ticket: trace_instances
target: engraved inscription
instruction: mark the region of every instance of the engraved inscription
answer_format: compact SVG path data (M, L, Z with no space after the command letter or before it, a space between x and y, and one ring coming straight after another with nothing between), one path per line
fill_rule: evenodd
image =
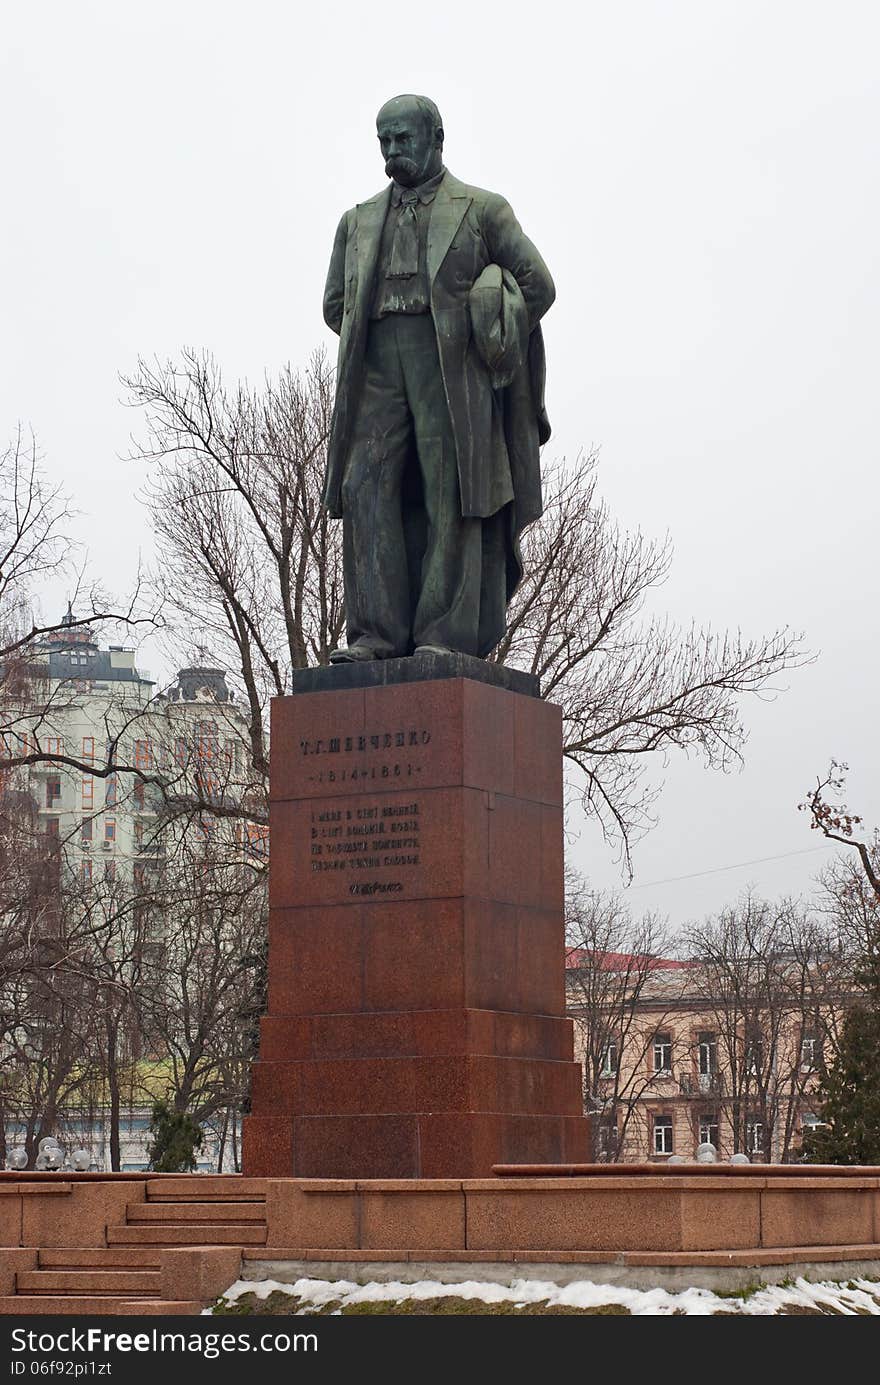
M371 802L352 808L317 808L311 812L310 860L312 873L367 871L389 868L402 869L419 866L421 862L421 814L418 800L403 803ZM350 893L392 893L404 887L399 883L364 882L350 887Z
M409 727L396 729L300 740L299 745L301 757L311 763L318 756L321 761L307 777L309 782L315 784L361 784L365 781L388 782L411 780L423 772L416 755L431 743L431 732L427 728ZM404 758L384 759L384 751L408 751Z

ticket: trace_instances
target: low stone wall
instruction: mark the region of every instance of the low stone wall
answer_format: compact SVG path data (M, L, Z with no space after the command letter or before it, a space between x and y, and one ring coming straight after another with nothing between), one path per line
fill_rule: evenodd
M176 1194L196 1197L211 1184L211 1196L235 1198L237 1187L266 1198L266 1256L345 1258L347 1253L396 1252L452 1258L456 1254L502 1260L527 1255L550 1261L559 1253L587 1254L735 1252L740 1263L744 1253L788 1249L859 1248L861 1257L880 1252L880 1168L678 1166L674 1171L648 1166L581 1166L563 1176L500 1176L486 1179L394 1180L246 1179L166 1175ZM73 1175L0 1173L0 1247L6 1250L105 1246L107 1227L122 1220L128 1204L144 1201L148 1182L155 1187L158 1175Z
M600 1171L565 1177L499 1177L481 1180L267 1180L267 1246L336 1251L477 1252L502 1259L514 1252L537 1252L550 1260L557 1252L661 1252L742 1251L797 1247L871 1247L880 1238L880 1169L790 1171L755 1168L718 1173L711 1166L661 1173L654 1167L612 1170L606 1165Z

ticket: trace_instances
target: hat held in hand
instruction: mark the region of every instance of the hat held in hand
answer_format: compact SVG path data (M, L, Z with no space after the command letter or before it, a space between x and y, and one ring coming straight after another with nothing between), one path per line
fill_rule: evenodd
M490 264L482 272L470 290L469 299L472 333L478 353L490 372L492 387L498 389L507 386L527 361L529 338L528 310L520 288L512 273L496 264Z

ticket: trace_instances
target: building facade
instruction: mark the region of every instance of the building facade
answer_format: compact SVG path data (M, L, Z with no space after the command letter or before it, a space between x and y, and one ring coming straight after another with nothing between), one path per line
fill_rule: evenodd
M780 986L754 997L713 992L713 979L700 964L653 959L638 968L639 981L629 996L624 987L605 986L600 1004L585 1005L578 975L584 968L608 966L605 960L571 953L567 970L569 1013L575 1022L576 1052L585 1066L585 1108L593 1115L597 1158L627 1162L663 1162L674 1156L693 1161L699 1146L711 1142L721 1160L745 1153L752 1162L796 1162L806 1130L818 1123L814 1090L830 1053L840 1008L836 1008L824 977L811 989L793 977L791 960L778 958ZM627 962L610 962L620 972Z
M38 647L26 680L0 710L0 757L43 756L0 775L0 846L29 856L21 887L41 890L40 924L47 936L71 929L90 962L83 964L83 992L96 996L96 1028L127 988L156 986L156 976L166 975L168 993L180 991L182 1012L211 981L211 950L226 946L218 931L168 928L168 903L174 892L161 884L174 869L189 880L189 909L198 893L200 862L211 852L227 876L262 868L268 853L268 827L244 814L254 796L249 724L230 691L222 669L185 667L162 692L138 666L132 649L100 645L89 628L69 623ZM0 1078L0 1119L11 1147L32 1133L51 1109L50 1131L68 1148L85 1145L98 1169L111 1167L105 1075L86 1082L73 1059L67 1063L65 1099L34 1075L30 1097L20 1089L29 1051L37 1068L45 1059L33 1040L6 1024L7 1073L17 1070L18 1092L5 1092ZM151 1097L163 1093L163 1066L175 1061L173 1044L127 1031L126 1005L119 1002L120 1028L111 1056L118 1103L113 1124L121 1169L144 1169ZM199 1168L235 1167L239 1115L234 1102L207 1120ZM47 992L45 1052L62 1069L51 1027L65 1024L65 997ZM65 920L52 922L52 897L64 898ZM216 914L217 868L211 879ZM176 953L169 936L184 940Z

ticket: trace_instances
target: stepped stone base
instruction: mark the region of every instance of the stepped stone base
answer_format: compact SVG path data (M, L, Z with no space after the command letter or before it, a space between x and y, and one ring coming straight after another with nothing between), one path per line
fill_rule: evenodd
M294 695L272 702L272 737L269 998L243 1139L243 1169L253 1176L431 1178L488 1175L495 1163L589 1159L589 1125L583 1115L581 1067L573 1061L572 1023L565 1017L564 968L561 712L539 698L530 676L460 656L428 656L306 671L296 676Z
M880 1168L677 1166L579 1166L557 1176L499 1176L487 1179L385 1180L253 1179L209 1176L31 1175L0 1174L0 1201L11 1213L0 1246L0 1314L139 1315L197 1313L240 1278L346 1277L460 1280L539 1276L562 1282L578 1278L684 1288L688 1282L732 1289L757 1278L771 1281L795 1273L821 1279L880 1273ZM160 1206L159 1220L115 1223L121 1197L130 1214ZM217 1221L184 1221L184 1207L200 1218L207 1202L215 1205ZM232 1220L245 1203L262 1208L261 1221ZM162 1243L143 1243L159 1233Z

